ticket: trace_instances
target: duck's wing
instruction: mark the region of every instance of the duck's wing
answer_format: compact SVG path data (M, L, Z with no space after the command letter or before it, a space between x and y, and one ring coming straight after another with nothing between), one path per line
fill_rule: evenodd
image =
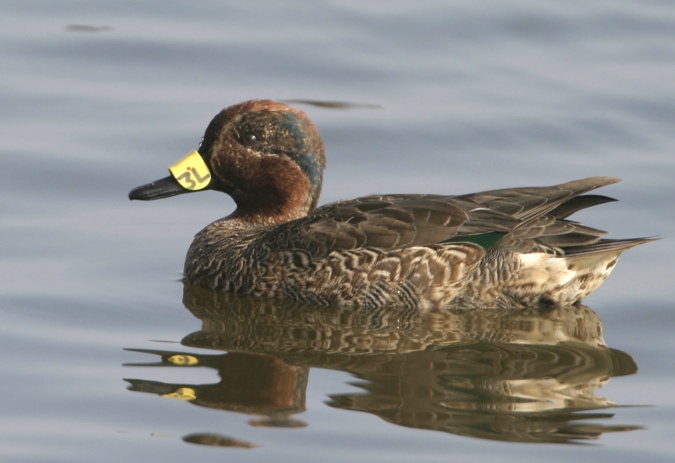
M492 211L496 211L512 216L521 222L499 242L499 246L522 252L546 252L560 254L565 254L568 248L587 247L590 252L590 246L601 241L606 244L609 240L600 239L608 233L567 219L570 215L582 209L614 201L615 199L600 195L583 195L589 191L618 182L620 179L609 177L591 177L548 187L514 188L489 191L461 196L462 198L481 205Z
M485 238L490 245L499 240L499 246L506 245L531 251L550 248L555 251L566 245L581 246L599 239L606 233L566 220L566 216L581 209L613 200L602 196L595 195L579 196L588 191L619 181L608 177L594 177L549 187L514 188L488 191L460 196L420 195L376 195L335 202L318 208L307 217L286 223L267 231L257 239L253 246L262 245L270 250L304 250L314 256L326 255L332 251L369 247L388 249L456 241L461 242L470 241L484 246Z
M520 220L524 223L550 213L555 218L562 219L581 209L614 200L614 199L598 195L591 195L579 196L589 191L608 185L619 182L621 179L610 177L591 177L557 185L545 187L533 187L511 188L487 191L459 196L457 197L481 205L491 210L504 213Z
M518 220L502 213L485 210L480 206L448 196L420 195L373 195L329 204L319 208L307 217L283 224L268 231L258 238L252 246L263 245L273 251L299 249L307 251L315 257L325 255L332 251L371 247L383 249L390 249L443 242L458 236L459 231L474 219L481 220L483 216L490 215L491 230L506 233L518 224ZM481 226L481 231L487 227Z

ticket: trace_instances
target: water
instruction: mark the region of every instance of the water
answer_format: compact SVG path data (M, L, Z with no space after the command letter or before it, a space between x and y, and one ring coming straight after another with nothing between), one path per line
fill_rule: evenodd
M0 402L0 455L3 461L220 461L227 458L243 461L515 461L546 456L547 461L671 461L673 453L675 371L672 356L675 317L671 301L668 258L673 255L675 146L675 7L669 1L513 2L312 2L147 2L2 1L0 183L0 343L3 392ZM233 208L230 199L212 192L149 203L128 203L129 189L164 175L165 168L197 146L207 122L223 107L252 97L353 103L339 108L298 103L320 127L329 155L322 202L376 192L460 193L498 187L555 183L591 175L614 175L625 180L605 191L621 201L579 214L579 219L623 237L660 235L666 239L627 252L608 282L585 302L591 309L573 323L565 314L532 315L516 324L508 317L453 314L429 318L398 313L375 319L352 311L328 312L196 295L179 282L184 254L195 231ZM599 347L598 329L611 350Z

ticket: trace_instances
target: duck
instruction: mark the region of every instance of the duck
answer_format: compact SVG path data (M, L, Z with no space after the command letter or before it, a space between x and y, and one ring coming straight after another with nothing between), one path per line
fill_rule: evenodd
M377 309L398 306L414 309L559 307L578 304L606 280L624 250L648 242L654 238L606 239L606 233L567 218L577 211L616 200L588 192L620 181L614 177L596 176L550 186L509 188L457 195L419 194L376 194L319 205L325 162L324 144L316 127L303 111L274 100L250 100L223 109L210 121L199 147L169 168L169 176L130 190L130 200L153 200L210 189L228 194L236 204L235 211L198 232L187 252L184 267L184 281L192 286L265 298L277 298L324 306L355 306Z

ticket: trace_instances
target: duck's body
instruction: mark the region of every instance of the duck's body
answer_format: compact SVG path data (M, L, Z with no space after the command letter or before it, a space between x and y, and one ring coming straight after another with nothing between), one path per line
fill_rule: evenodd
M375 307L402 305L419 308L454 306L507 307L574 304L589 295L608 277L622 251L649 239L615 240L600 239L605 233L566 219L580 209L612 200L603 196L582 194L619 180L607 177L594 177L550 187L504 189L459 196L419 195L370 196L332 203L316 209L324 164L323 145L314 126L301 111L267 100L247 102L224 110L209 124L199 154L212 178L204 187L230 193L239 207L233 214L208 226L195 237L186 257L184 272L187 282L202 287L266 297L279 297L327 305L357 305ZM131 191L130 199L154 199L187 192L172 176ZM171 171L178 180L181 172Z

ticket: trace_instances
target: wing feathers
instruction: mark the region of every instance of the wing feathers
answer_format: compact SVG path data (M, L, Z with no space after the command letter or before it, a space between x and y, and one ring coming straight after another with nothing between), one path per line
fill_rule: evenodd
M375 195L332 203L318 208L308 216L276 227L260 237L252 246L263 245L274 251L289 250L305 250L315 257L324 256L333 251L363 248L395 249L410 246L425 246L450 240L457 241L463 236L479 235L501 231L506 234L496 245L526 252L537 251L582 254L586 248L591 252L610 247L631 246L646 240L612 242L601 239L605 232L566 219L579 210L615 200L601 195L582 195L586 192L620 181L611 177L591 177L548 187L508 188L458 196L424 195Z

